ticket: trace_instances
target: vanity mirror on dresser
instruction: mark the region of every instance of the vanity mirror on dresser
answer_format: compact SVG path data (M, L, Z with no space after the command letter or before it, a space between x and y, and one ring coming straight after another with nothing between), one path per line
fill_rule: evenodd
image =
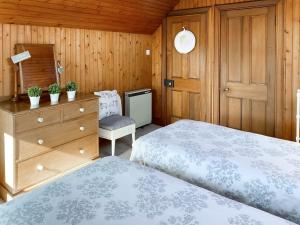
M42 100L38 109L30 109L30 105L29 101L12 102L10 101L0 103L0 171L1 193L3 198L7 201L7 198L28 190L37 185L55 177L65 174L67 172L80 167L89 163L94 159L99 157L98 130L98 97L91 95L82 95L78 94L75 100L69 103L66 96L61 96L59 104L55 105L51 105L49 100Z

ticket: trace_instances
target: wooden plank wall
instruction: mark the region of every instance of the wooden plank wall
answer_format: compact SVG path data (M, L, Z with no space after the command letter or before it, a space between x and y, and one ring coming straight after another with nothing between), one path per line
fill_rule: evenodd
M152 78L153 100L153 118L156 123L160 124L161 122L163 110L162 107L164 107L162 104L162 51L162 27L161 25L153 35L152 40L152 61L153 59L152 68Z
M9 58L14 52L14 47L16 43L28 43L55 44L57 59L60 60L65 69L65 71L61 78L63 85L66 81L73 80L79 83L80 92L88 93L96 90L111 89L117 89L121 94L125 91L142 88L147 88L151 87L152 56L145 56L145 49L152 49L152 39L151 35L147 35L124 33L100 31L95 30L67 28L8 24L0 24L0 96L8 96L12 94L12 81L13 73Z
M287 139L295 139L296 123L296 92L298 88L300 88L300 76L299 72L300 66L299 62L300 44L299 34L300 30L300 0L286 0L281 2L278 8L278 13L282 13L284 17L283 28L281 32L283 32L283 53L278 63L283 63L282 70L280 78L282 79L282 87L284 91L282 101L283 107L281 107L282 113L282 136Z
M279 0L276 7L276 35L277 39L276 60L276 69L277 83L276 90L280 93L276 101L276 137L294 140L295 136L296 98L296 91L300 86L300 36L300 0ZM247 0L182 0L175 8L175 10L202 7L209 7L209 26L216 29L210 29L209 33L209 37L215 39L215 44L207 49L208 58L214 59L212 71L207 74L211 80L211 85L212 95L207 97L211 100L211 119L207 122L219 123L218 90L219 63L218 34L219 22L217 18L218 12L216 5L241 2L250 2ZM163 92L160 79L157 77L162 75L158 60L162 60L161 56L158 52L163 48L162 43L157 41L163 39L159 30L154 33L152 38L156 44L152 54L158 56L153 58L153 76L152 85L155 92ZM159 119L163 117L161 108L154 108L154 115Z

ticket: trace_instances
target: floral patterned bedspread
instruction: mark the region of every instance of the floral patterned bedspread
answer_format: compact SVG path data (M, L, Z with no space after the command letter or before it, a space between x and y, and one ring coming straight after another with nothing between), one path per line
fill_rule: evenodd
M188 120L183 120L155 131L137 140L134 144L131 160L143 162L149 166L163 171L220 194L290 220L300 224L300 145L296 143L277 139L223 127L206 123Z
M228 199L150 168L144 167L138 164L113 157L109 157L97 161L93 164L77 171L56 181L17 198L9 203L0 206L0 225L35 225L39 224L50 225L60 225L64 224L77 225L182 225L281 225L294 224L278 217Z

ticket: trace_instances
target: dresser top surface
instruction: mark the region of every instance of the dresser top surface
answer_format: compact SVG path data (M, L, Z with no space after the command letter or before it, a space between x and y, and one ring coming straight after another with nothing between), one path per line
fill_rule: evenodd
M100 98L92 94L81 94L77 93L76 95L76 99L72 101L68 101L67 95L68 94L64 93L60 96L59 100L59 104L51 105L50 98L50 96L43 96L40 101L40 104L38 108L31 109L30 103L29 99L24 100L20 100L16 102L8 101L0 102L0 109L9 113L16 114L28 111L32 111L51 107L56 107L61 105L68 104L76 102L85 101L96 99Z

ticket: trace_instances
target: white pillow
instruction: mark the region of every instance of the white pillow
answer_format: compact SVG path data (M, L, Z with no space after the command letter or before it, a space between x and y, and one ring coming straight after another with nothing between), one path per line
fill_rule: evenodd
M116 90L112 90L114 91L104 91L94 92L95 95L100 97L99 100L99 118L100 120L110 116L112 115L116 115L121 114L120 109L120 105L119 98L120 98Z

